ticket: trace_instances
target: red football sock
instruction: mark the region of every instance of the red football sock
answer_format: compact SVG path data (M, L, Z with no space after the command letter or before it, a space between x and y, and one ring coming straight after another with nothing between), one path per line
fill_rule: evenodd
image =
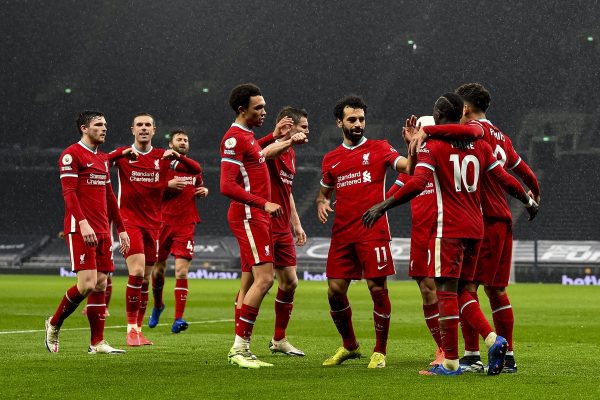
M112 279L110 273L107 277L107 284L105 292L105 300L106 308L108 309L110 302L112 294L112 288L113 290L112 283Z
M188 292L188 279L176 279L174 292L175 300L175 319L179 319L183 317L187 300Z
M441 338L438 318L439 316L439 309L437 301L436 303L427 305L423 304L423 311L426 324L438 348L442 348L442 342Z
M237 327L239 322L240 308L238 308L238 305L239 291L238 291L235 298L234 307L234 329L237 333Z
M352 310L346 295L342 296L336 296L329 298L329 301L331 309L330 314L336 327L342 338L344 347L349 350L354 350L358 347L352 323Z
M127 323L131 325L137 324L137 317L140 305L141 289L143 281L143 277L139 276L133 276L129 275L127 284L126 289L126 307Z
M478 332L463 318L461 318L460 323L462 334L463 335L465 351L477 352L481 349L479 348L480 342ZM479 303L478 295L477 292L469 292L472 298Z
M105 291L99 292L92 291L88 297L87 306L87 317L90 325L91 335L90 343L95 346L105 338L103 336L105 324L105 314L106 310L105 299Z
M143 282L141 288L140 304L137 316L137 323L138 327L142 327L146 310L149 296L149 282Z
M482 312L478 302L475 300L470 292L466 290L462 290L458 295L458 301L460 309L460 318L467 323L480 335L485 339L493 330Z
M437 290L439 313L438 319L445 358L450 360L454 360L458 359L458 324L459 318L457 294L456 293Z
M288 292L283 291L280 287L275 300L275 329L273 339L277 341L284 339L286 336L286 331L291 315L293 307L293 302L295 290Z
M58 327L60 327L65 319L74 311L85 298L79 291L76 284L67 290L60 303L58 307L50 321L51 325Z
M495 329L497 334L504 337L508 343L508 351L513 351L513 339L514 317L513 310L508 296L505 291L502 295L494 294L490 299L490 306L491 306Z
M165 280L163 275L158 275L152 274L152 288L154 303L154 308L160 308L164 305L163 298L163 289Z
M255 322L258 314L259 310L246 304L242 304L242 306L239 312L239 319L236 325L236 335L247 340L250 340Z
M374 306L373 314L376 339L376 343L373 351L386 354L387 342L389 331L391 312L391 305L387 289L370 291Z

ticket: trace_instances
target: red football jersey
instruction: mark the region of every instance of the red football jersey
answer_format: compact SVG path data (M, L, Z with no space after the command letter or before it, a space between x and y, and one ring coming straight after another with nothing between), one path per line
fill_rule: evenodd
M267 166L269 171L271 182L271 201L277 204L281 205L283 213L281 217L271 219L273 232L284 233L290 231L290 216L291 212L290 201L290 197L292 190L293 181L295 174L295 163L296 161L294 149L291 147L278 157L274 159L267 160Z
M61 183L65 202L64 234L80 232L79 221L86 219L95 233L110 233L107 209L107 194L106 185L110 185L110 178L107 155L100 151L91 149L80 141L64 150L59 159L59 167Z
M364 227L361 220L362 214L374 205L385 199L385 183L386 171L388 167L394 168L401 155L385 140L368 140L364 138L355 146L348 146L343 144L325 155L322 164L322 176L321 185L335 190L335 208L332 238L341 243L351 243L382 239L391 240L387 216L381 218L369 229Z
M196 205L195 189L204 185L203 180L202 173L198 174L169 170L167 173L167 182L172 179L177 178L184 181L186 186L181 190L174 190L167 188L164 193L162 207L162 219L165 225L181 225L196 224L200 222L200 217Z
M509 137L504 134L487 119L481 119L481 120L469 122L480 124L484 130L484 134L483 139L490 144L494 155L505 169L514 169L521 161L521 159L515 150ZM512 215L506 197L505 192L499 183L490 176L485 173L482 179L482 209L484 217L512 221Z
M483 221L481 207L481 176L493 168L499 167L500 163L496 160L488 143L482 140L470 141L457 141L429 140L419 149L415 176L423 172L418 169L426 168L433 171L433 178L436 194L436 205L437 217L434 228L435 237L442 238L464 238L481 239L483 235Z
M221 157L221 192L232 199L227 217L231 220L241 220L253 218L269 218L269 214L264 209L265 204L271 197L269 173L262 150L252 131L234 122L225 134L220 145ZM236 165L238 168L227 168Z
M144 153L136 149L139 155L138 160L129 160L123 157L116 159L114 163L118 170L119 188L118 197L121 215L125 225L131 225L149 229L160 229L161 223L161 206L163 194L167 184L167 175L170 165L175 165L174 161L162 160L164 149L152 148ZM130 146L115 149L112 153L121 152Z
M412 235L417 235L421 238L425 238L427 239L431 236L431 232L436 220L436 202L435 187L433 181L429 181L425 189L417 196L410 201L412 218ZM409 175L402 173L398 175L398 176L394 184L402 187L407 180L410 179Z

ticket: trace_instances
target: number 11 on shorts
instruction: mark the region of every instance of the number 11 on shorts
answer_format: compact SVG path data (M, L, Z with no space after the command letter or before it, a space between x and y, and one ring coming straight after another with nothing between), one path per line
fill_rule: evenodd
M384 246L380 246L382 247L375 247L374 250L376 254L376 259L378 267L380 270L386 267L387 265L387 259L388 261L386 247Z

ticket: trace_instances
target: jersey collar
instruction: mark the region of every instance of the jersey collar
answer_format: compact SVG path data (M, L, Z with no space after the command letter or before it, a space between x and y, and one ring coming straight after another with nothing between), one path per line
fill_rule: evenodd
M342 146L347 149L352 150L364 144L367 140L367 138L363 136L359 142L359 143L353 146L349 146L344 143L342 143Z
M95 149L93 149L88 146L80 140L78 143L80 145L87 150L95 154L97 154L97 148Z
M232 123L232 127L234 126L239 128L247 132L252 133L253 133L253 131L242 125L237 123Z
M139 153L143 155L145 155L149 153L153 150L153 146L151 146L149 150L145 152L142 151L136 148L134 144L131 145L131 146L133 150L134 150Z

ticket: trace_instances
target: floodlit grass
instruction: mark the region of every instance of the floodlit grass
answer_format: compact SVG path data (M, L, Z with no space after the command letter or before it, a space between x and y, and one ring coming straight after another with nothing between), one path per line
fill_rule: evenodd
M291 342L306 352L306 358L296 358L270 354L267 345L272 334L274 290L266 297L255 328L252 349L261 359L276 364L272 369L244 370L227 364L226 356L233 339L233 301L239 281L190 281L190 293L185 318L191 322L188 331L175 335L170 333L173 309L172 291L174 279L168 279L165 288L166 310L158 327L152 330L146 327L144 333L156 345L139 348L128 348L125 355L87 355L89 335L87 320L78 310L63 324L59 354L48 354L43 343L44 319L53 312L60 298L74 279L49 276L0 276L0 394L3 399L24 398L62 399L185 399L244 399L463 398L508 398L529 399L600 398L600 290L596 287L575 287L552 285L516 284L509 291L516 314L515 351L519 372L492 377L481 375L465 375L455 378L419 376L418 370L424 368L433 357L434 345L425 326L417 286L411 282L391 282L392 324L388 349L388 368L380 370L366 370L374 342L371 301L364 283L352 284L349 295L353 310L355 327L365 358L348 361L340 367L324 368L320 364L342 343L329 316L325 282L300 282L288 334ZM115 277L114 290L105 336L114 347L125 347L124 277ZM484 309L489 316L489 308L486 304Z

